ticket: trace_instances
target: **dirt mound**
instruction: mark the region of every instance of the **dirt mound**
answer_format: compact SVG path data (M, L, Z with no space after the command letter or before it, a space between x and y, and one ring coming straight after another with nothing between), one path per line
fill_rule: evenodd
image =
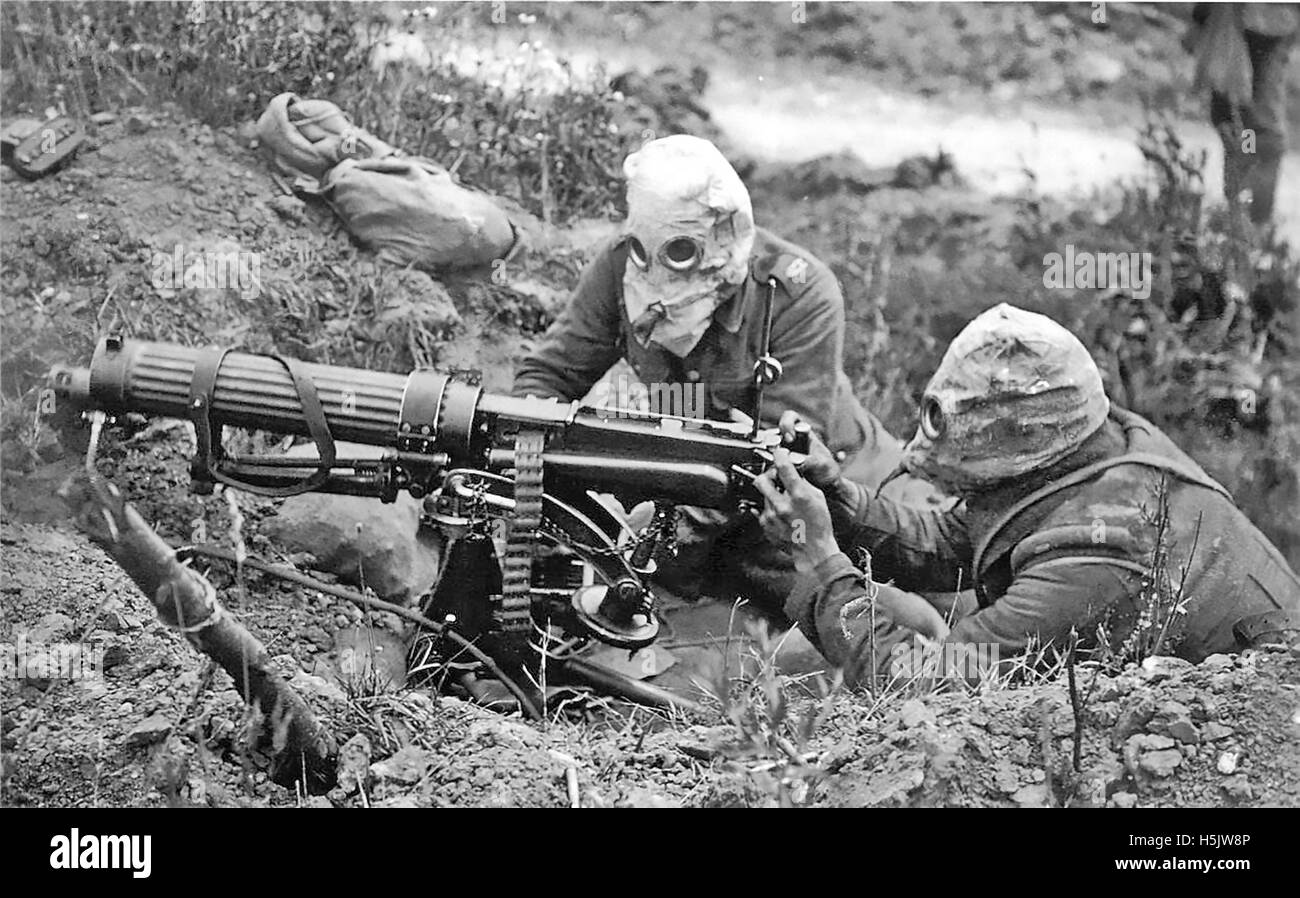
M1300 650L1213 656L1199 666L1159 657L1115 677L1079 670L1082 715L1078 723L1065 682L972 695L895 696L885 701L850 694L818 701L788 682L794 718L822 712L824 723L793 757L762 737L752 715L668 719L646 712L619 715L597 702L575 717L573 707L542 728L461 702L417 692L371 692L340 677L333 648L337 634L353 629L362 616L348 605L253 576L242 601L232 582L213 572L234 612L267 642L279 666L348 747L342 752L340 788L309 803L324 806L568 806L576 798L583 806L1081 806L1300 805ZM104 678L70 682L29 670L3 697L4 802L11 805L276 805L306 802L266 781L264 758L244 748L242 702L223 673L213 671L180 637L157 622L151 605L107 558L80 535L41 525L4 524L0 642L31 646L76 639L103 650ZM1076 733L1081 733L1078 770L1073 762Z
M838 754L843 764L822 784L820 801L835 806L1167 806L1300 805L1300 650L1213 656L1198 666L1173 658L1155 658L1118 676L1081 674L1079 690L1087 698L1078 722L1065 683L1031 689L1001 691L973 699L951 696L909 700L848 736ZM1076 731L1080 737L1078 770L1073 762Z
M640 135L642 141L675 134L687 134L708 139L720 149L744 179L755 166L754 160L723 133L702 103L702 97L708 86L709 76L705 67L695 66L688 72L672 65L661 67L648 74L632 70L624 72L611 79L609 86L628 102L619 113L618 126L622 132Z
M934 157L919 156L909 157L896 166L870 167L852 151L846 149L836 154L821 156L791 165L769 164L758 166L750 180L756 189L803 201L819 199L842 193L859 196L888 188L923 189L938 185L952 187L961 183L952 158L940 149Z
M243 704L228 680L210 679L204 665L181 637L158 622L152 608L108 558L79 536L40 527L5 524L0 533L3 550L3 614L0 639L21 651L16 679L6 681L3 699L3 803L10 806L137 806L192 801L222 804L242 779L245 794L265 803L283 803L289 798L253 764L225 764L220 756L235 745ZM102 677L71 681L45 677L43 668L29 667L34 647L75 640L102 651Z

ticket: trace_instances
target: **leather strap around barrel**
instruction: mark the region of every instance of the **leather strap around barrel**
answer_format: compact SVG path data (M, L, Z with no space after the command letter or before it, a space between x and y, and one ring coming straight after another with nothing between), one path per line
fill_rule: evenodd
M241 482L219 471L217 466L223 455L219 427L212 419L212 407L218 374L229 348L213 347L199 351L190 384L189 409L196 436L196 454L191 465L191 474L197 480L215 481L237 489L269 497L285 497L301 494L318 488L328 478L336 457L334 441L313 380L296 360L276 355L272 357L286 369L294 385L308 431L314 442L319 456L319 464L316 470L302 481L284 486L266 486Z

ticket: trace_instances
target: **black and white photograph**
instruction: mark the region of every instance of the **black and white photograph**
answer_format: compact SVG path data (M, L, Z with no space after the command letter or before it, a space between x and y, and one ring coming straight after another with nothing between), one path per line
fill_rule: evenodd
M1067 825L1094 870L1284 871L1251 815L1192 815L1192 809L1300 807L1300 151L1300 4L1101 2L163 2L1 2L0 25L0 807L60 811L29 852L46 874L157 880L175 827L140 808L1102 808L1170 811ZM1029 840L1058 828L1015 823Z

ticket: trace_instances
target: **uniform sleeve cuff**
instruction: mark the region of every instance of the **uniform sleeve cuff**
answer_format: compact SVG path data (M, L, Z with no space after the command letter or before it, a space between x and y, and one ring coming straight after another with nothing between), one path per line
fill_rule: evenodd
M819 595L824 592L832 581L846 575L853 576L859 573L850 560L844 553L836 553L818 564L813 570L800 575L786 602L785 611L788 618L797 622L805 619Z

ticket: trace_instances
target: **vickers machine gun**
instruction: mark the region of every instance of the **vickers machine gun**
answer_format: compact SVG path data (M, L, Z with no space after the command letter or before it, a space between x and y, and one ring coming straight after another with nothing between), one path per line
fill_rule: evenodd
M535 637L549 628L631 650L653 643L660 628L649 580L658 559L673 551L677 503L724 509L761 501L751 481L769 465L781 436L773 429L485 393L472 379L422 369L405 376L240 352L107 337L100 343L88 368L56 368L51 375L53 390L76 408L112 414L134 412L190 419L195 426L198 447L190 468L195 491L210 493L216 483L266 496L288 496L311 491L369 496L391 503L402 489L423 502L422 523L442 530L451 540L439 585L422 601L422 613L522 666L535 664L542 650ZM230 455L222 448L222 428L227 425L312 437L319 453L316 459ZM656 508L648 524L635 533L593 495L600 492L616 494L626 507L649 499ZM335 439L387 448L381 458L338 458ZM779 363L765 355L755 370L757 393L779 373ZM807 434L802 432L790 450L807 453Z

